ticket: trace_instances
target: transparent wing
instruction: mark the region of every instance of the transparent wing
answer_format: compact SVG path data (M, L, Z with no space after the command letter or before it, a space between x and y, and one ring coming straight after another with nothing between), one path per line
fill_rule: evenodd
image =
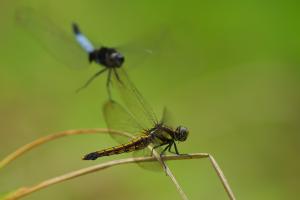
M121 53L125 58L124 66L123 67L131 69L144 64L149 58L154 57L155 54L153 48L149 47L150 48L137 46L131 45L127 45L129 46L116 47L117 51Z
M123 107L115 101L109 100L104 104L103 109L103 114L108 128L114 130L123 131L129 133L133 136L138 135L140 135L143 128L131 115L131 114L126 111L124 107ZM129 138L124 136L118 135L111 133L112 138L114 139L121 144L127 142L131 139Z
M136 163L142 168L150 171L159 172L163 172L163 169L160 163L158 161L156 162L142 162ZM147 148L137 151L133 152L133 157L139 157L148 156L152 156L151 151L148 147ZM157 152L161 152L163 149L163 147L160 147L155 149Z
M150 58L153 58L161 52L161 50L163 42L167 40L169 35L170 35L170 30L166 28L160 28L162 27L154 29L156 30L160 30L153 33L153 32L142 37L137 39L135 38L134 40L122 45L120 45L116 48L120 53L124 55L125 59L125 61L124 66L130 68L134 68L141 65Z
M176 120L174 117L174 116L167 107L164 107L162 114L162 117L160 122L171 128L177 128L175 127L174 127L177 121Z
M113 86L117 91L126 107L136 121L145 129L149 129L153 127L158 121L151 107L150 106L144 99L140 93L134 85L130 80L124 69L120 68L116 69L114 69L114 73L112 77L112 82Z
M131 114L121 105L115 101L109 100L104 104L103 109L103 114L107 125L109 129L124 131L131 134L133 137L138 136L146 133L143 133L142 129L145 129L139 122L135 120ZM163 172L162 168L159 162L148 162L146 163L137 163L140 167L150 171ZM152 156L151 148L147 147L144 149L132 152L134 158L135 157ZM123 136L114 134L111 132L110 136L120 144L127 143L130 138ZM165 147L164 146L154 149L160 154ZM155 146L159 144L154 141L152 145Z
M174 128L175 123L176 125L176 120L173 115L167 107L164 107L162 114L162 119L161 117L160 123L162 123L167 126L171 128ZM158 162L142 162L137 164L144 169L156 172L163 172L161 164ZM139 151L134 152L133 155L135 157L148 156L152 156L151 150L152 149L148 147L144 149ZM155 150L159 154L160 154L164 151L167 146L167 145L159 146L159 144L161 144L157 141L153 141L152 146L152 148L156 146L158 146L160 147L156 147Z
M31 8L26 8L22 7L17 10L15 14L16 23L21 27L27 32L31 34L47 51L51 55L58 61L72 68L83 68L89 66L88 57L87 53L82 50L76 40L75 36L71 37L71 23L70 26L70 34L65 33L64 31L57 26L49 19Z

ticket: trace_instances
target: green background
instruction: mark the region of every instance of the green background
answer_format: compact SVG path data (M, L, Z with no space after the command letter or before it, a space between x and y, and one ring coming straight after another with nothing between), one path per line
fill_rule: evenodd
M132 41L142 46L152 44L151 33L160 34L164 28L168 28L168 36L153 46L157 51L138 66L128 70L130 77L159 115L166 104L179 121L190 129L190 135L187 141L178 145L181 152L208 152L214 156L223 170L237 198L245 200L262 199L299 199L300 105L300 80L299 59L300 47L299 4L294 1L170 1L124 1L120 0L56 1L18 1L0 0L0 92L0 157L2 158L20 146L40 137L62 130L83 128L106 127L101 112L101 108L107 97L105 87L105 76L100 77L87 89L78 94L74 92L90 76L99 69L94 64L86 70L72 70L55 60L35 41L16 25L13 18L15 9L22 5L32 7L47 16L66 31L70 31L70 22L77 21L88 35L105 44L116 45ZM35 193L24 199L181 199L168 177L163 174L144 170L133 164L113 168L65 182ZM73 170L129 155L118 156L100 159L94 162L81 161L82 154L117 144L107 135L83 135L61 139L47 144L29 153L0 170L0 193L9 191L24 185L31 185L41 181ZM228 199L208 159L171 162L168 164L190 199Z

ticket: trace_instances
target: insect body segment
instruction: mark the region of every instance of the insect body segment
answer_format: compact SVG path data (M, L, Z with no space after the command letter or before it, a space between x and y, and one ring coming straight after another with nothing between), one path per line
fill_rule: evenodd
M78 24L74 24L72 25L73 29L74 34L75 32L76 39L79 44L83 49L89 53L90 53L94 51L94 47L87 37L81 33L78 26L76 25Z
M83 34L81 32L78 25L74 23L72 26L75 37L80 46L89 54L89 61L91 62L95 62L107 68L117 68L121 67L124 61L124 56L114 48L105 47L103 46L99 48L95 49L93 45L87 37Z
M88 154L84 156L83 160L94 160L98 158L99 157L107 156L124 153L126 152L130 152L143 149L147 147L150 144L151 140L150 136L144 135L146 136L141 136L136 138L125 144L121 144L121 145L109 148L94 152Z
M117 68L121 67L125 59L124 60L124 56L115 49L114 48L102 47L99 49L97 49L89 53L89 61L92 62L94 62L93 61L106 67L107 68Z
M167 149L170 153L171 151L171 147L174 146L176 155L177 154L179 154L175 141L177 141L176 136L178 133L178 127L175 131L170 128L165 126L162 124L156 124L154 128L145 131L144 135L138 136L129 142L128 143L94 152L88 154L84 156L83 160L94 160L98 158L99 157L108 156L129 152L145 149L150 143L154 145L153 149L155 149L159 147L165 146L164 150L160 153L163 154ZM188 132L186 128L181 128L185 130L180 133L185 135L185 140L188 134Z
M81 32L78 25L74 23L73 25L72 23L72 28L75 35L75 37L77 41L83 50L84 49L88 54L88 59L90 63L93 62L100 65L104 67L90 78L82 87L77 90L77 92L85 88L96 78L104 72L108 70L107 84L106 85L109 97L109 99L111 99L111 95L109 87L112 73L111 71L114 70L114 74L118 75L117 74L116 68L120 68L123 64L125 60L124 56L114 48L107 47L103 46L96 48L95 49L93 45L87 37L83 34Z

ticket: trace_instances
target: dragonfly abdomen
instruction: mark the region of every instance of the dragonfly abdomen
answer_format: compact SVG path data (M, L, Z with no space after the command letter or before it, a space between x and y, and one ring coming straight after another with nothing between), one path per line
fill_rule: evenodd
M149 145L150 141L149 136L141 136L139 137L138 137L125 144L121 144L121 145L105 149L98 151L93 152L88 154L84 156L83 160L94 160L100 157L107 156L124 153L130 152L143 149L147 147Z

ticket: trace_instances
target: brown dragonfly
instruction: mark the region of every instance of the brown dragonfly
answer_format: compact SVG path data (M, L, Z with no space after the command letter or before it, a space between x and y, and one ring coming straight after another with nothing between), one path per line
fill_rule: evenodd
M100 157L107 156L129 152L144 150L142 155L152 155L152 151L148 150L147 146L151 144L153 146L152 150L156 149L161 155L168 151L175 154L179 154L176 142L182 142L187 139L189 132L187 128L183 126L174 127L170 122L171 117L168 111L164 109L162 120L158 121L156 116L153 111L136 88L129 79L125 71L121 69L118 74L114 74L112 81L120 96L125 107L113 100L110 100L103 105L103 112L105 120L109 129L124 131L133 135L133 139L129 140L124 137L120 138L114 134L110 135L122 144L112 147L90 153L84 156L83 160L94 160ZM172 151L172 147L174 147L174 151Z

